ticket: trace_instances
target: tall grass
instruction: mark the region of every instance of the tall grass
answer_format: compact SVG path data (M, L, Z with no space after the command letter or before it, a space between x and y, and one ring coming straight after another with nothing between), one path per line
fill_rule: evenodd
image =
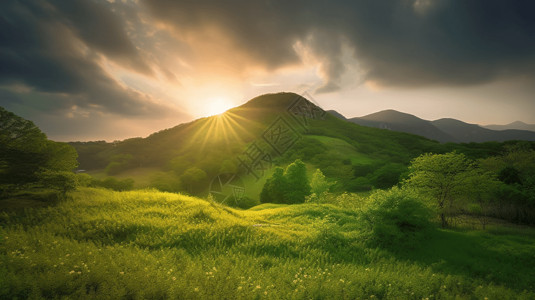
M535 235L532 229L512 229L498 234L473 231L438 230L416 249L399 251L389 248L372 247L365 241L359 211L326 204L281 205L265 204L246 211L235 210L207 201L181 195L148 191L115 192L99 189L84 188L71 194L71 199L52 207L27 210L23 213L1 213L0 218L0 298L49 298L156 299L355 299L381 298L394 299L535 299Z

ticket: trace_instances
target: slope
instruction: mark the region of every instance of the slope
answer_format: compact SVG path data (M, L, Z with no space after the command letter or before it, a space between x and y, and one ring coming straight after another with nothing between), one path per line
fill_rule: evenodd
M464 231L439 230L427 240L425 246L406 253L368 247L362 238L358 211L330 205L307 204L290 206L276 205L262 205L248 211L235 210L193 197L152 191L118 192L84 188L71 194L72 199L49 208L29 210L19 215L1 214L2 232L0 255L2 285L0 299L44 298L179 299L397 299L448 298L533 299L533 270L534 233L532 229L512 230L498 234Z

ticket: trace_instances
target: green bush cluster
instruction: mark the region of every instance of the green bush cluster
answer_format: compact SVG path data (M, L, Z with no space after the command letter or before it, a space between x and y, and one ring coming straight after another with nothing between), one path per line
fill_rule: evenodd
M306 165L299 159L297 159L284 170L280 167L276 167L272 176L268 178L264 186L260 195L260 201L263 203L277 203L292 204L305 202L305 197L311 193L311 189L306 172Z
M364 229L364 235L372 245L377 245L389 248L415 248L421 246L423 238L428 235L431 228L433 227L430 221L432 214L428 207L420 200L416 194L408 190L396 188L386 191L377 191L369 196L368 205L361 210L361 218Z

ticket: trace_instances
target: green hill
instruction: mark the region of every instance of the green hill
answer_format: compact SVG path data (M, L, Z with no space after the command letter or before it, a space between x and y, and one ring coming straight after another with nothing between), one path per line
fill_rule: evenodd
M483 157L501 152L503 144L496 143L478 144L443 144L415 135L361 126L336 117L322 110L303 97L293 93L279 93L259 96L238 107L232 109L221 115L200 119L155 133L146 138L136 138L112 143L98 142L71 142L79 154L80 169L87 170L96 177L115 176L122 178L131 177L135 179L138 187L150 186L169 191L185 191L199 195L205 194L212 179L222 173L238 173L262 181L273 165L285 165L300 157L311 168L321 168L326 175L339 183L335 188L339 191L361 191L376 187L388 187L396 184L410 160L426 152L444 153L455 149L472 157ZM250 172L251 152L268 156L262 163L261 172ZM203 177L192 184L188 175L194 171Z
M245 211L231 209L219 204L188 196L150 191L116 192L99 189L81 188L71 194L72 199L47 208L29 209L20 214L4 213L0 215L0 299L46 298L169 299L437 299L533 299L535 235L532 229L496 229L495 233L471 231L438 230L425 241L425 246L406 251L390 250L368 246L360 225L360 211L329 205L306 204L290 206L267 204Z

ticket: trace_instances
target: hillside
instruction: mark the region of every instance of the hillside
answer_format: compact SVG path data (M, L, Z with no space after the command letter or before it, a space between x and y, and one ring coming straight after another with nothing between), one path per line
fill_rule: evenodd
M301 96L291 93L261 95L240 106L229 110L221 115L204 118L155 133L146 138L137 138L114 143L97 142L79 143L71 143L79 152L80 168L101 176L106 172L110 175L127 177L135 173L137 182L150 182L157 172L165 172L169 181L177 181L189 168L198 168L206 173L205 186L209 186L209 181L220 173L231 172L251 173L244 168L243 161L249 159L246 152L254 148L261 151L270 158L269 165L286 164L298 157L302 159L312 168L317 167L321 168L327 176L338 179L340 190L350 189L353 184L355 168L360 168L361 163L353 157L356 152L365 166L373 163L376 168L390 163L406 164L413 158L424 152L440 151L439 144L419 136L361 126L345 121L325 112ZM352 149L344 154L334 156L328 154L333 143L319 140L313 136L324 136L345 143ZM147 170L144 175L140 170Z
M368 246L359 220L359 211L330 205L306 204L292 206L265 204L247 211L235 210L197 198L152 191L114 192L97 189L82 188L71 194L72 199L47 208L28 210L23 214L1 214L2 236L0 243L0 256L2 285L0 299L48 298L59 297L69 298L156 299L359 299L369 298L390 299L488 298L492 299L533 298L535 235L532 229L503 229L495 234L475 231L438 230L425 240L425 246L405 251Z

